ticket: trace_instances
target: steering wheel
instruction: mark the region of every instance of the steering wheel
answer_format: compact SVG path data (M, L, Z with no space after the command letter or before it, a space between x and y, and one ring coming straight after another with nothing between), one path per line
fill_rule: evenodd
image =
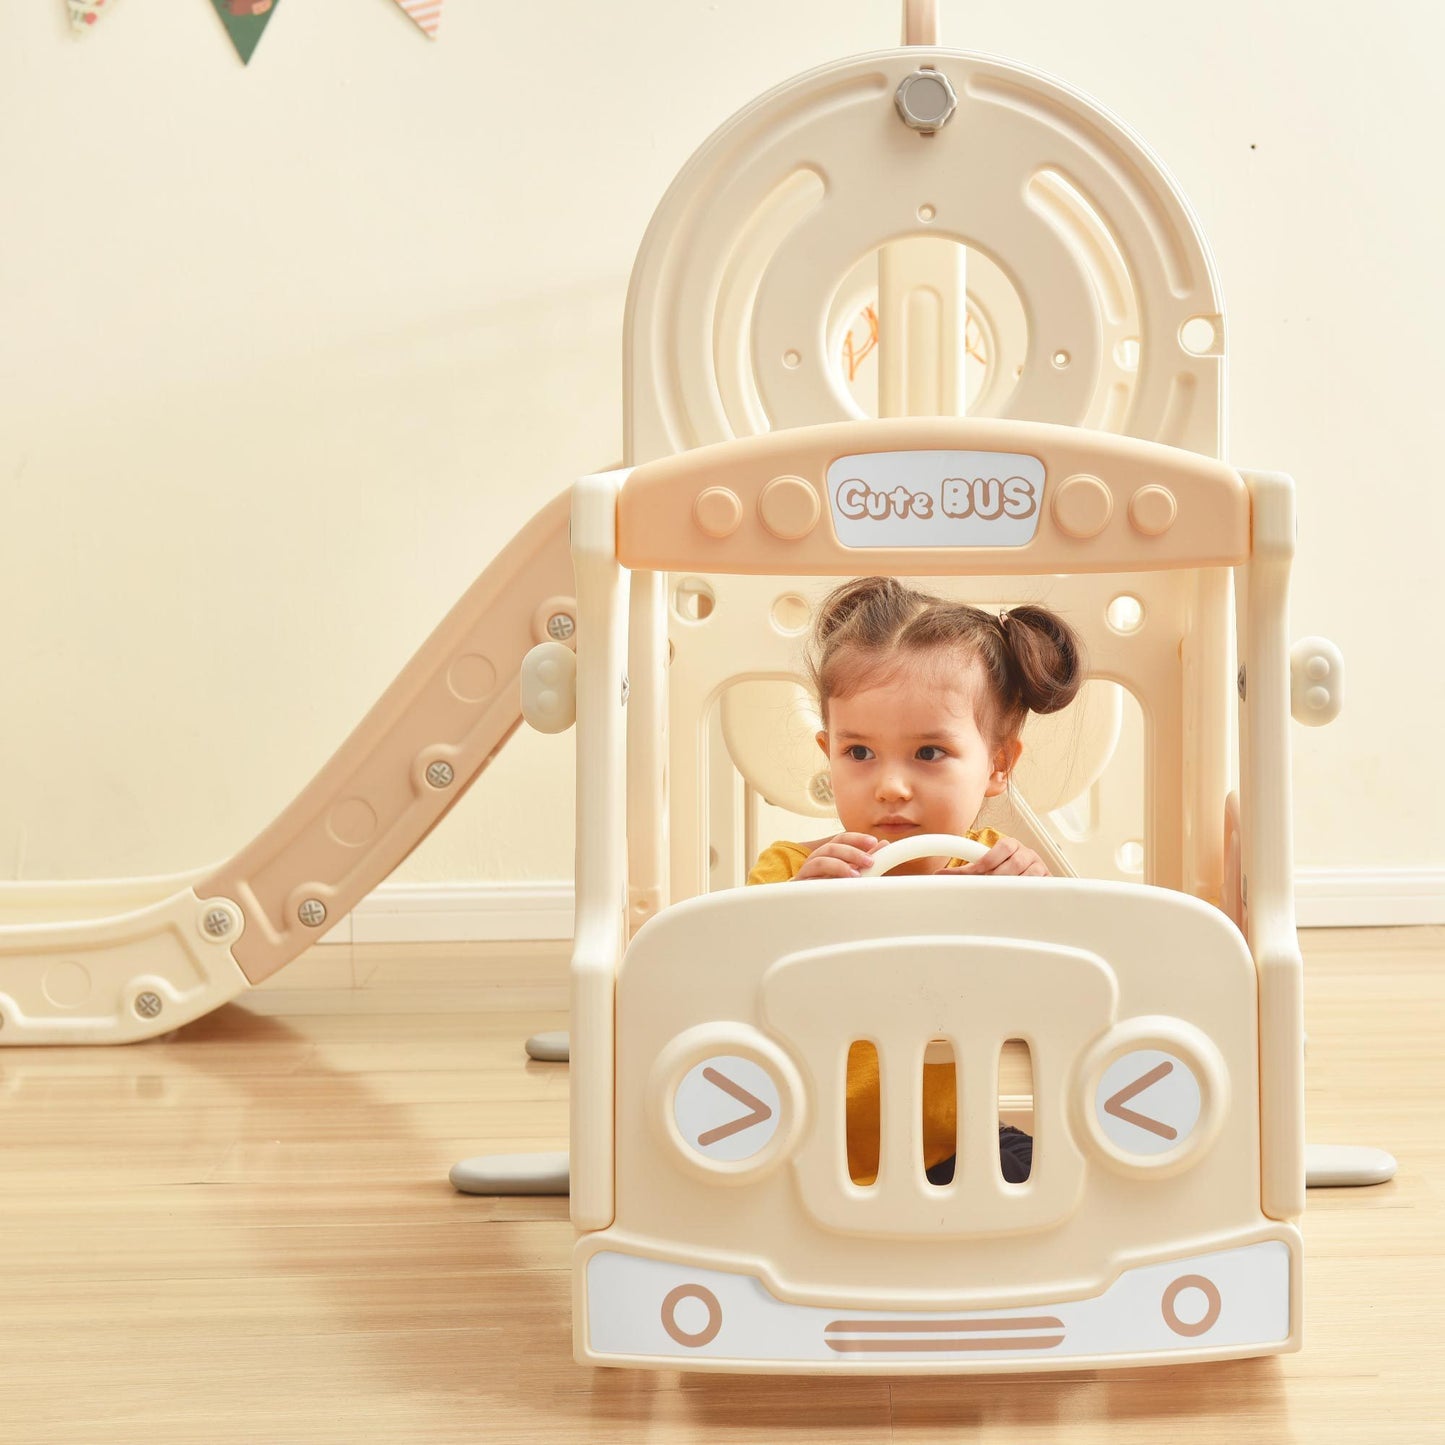
M924 834L903 839L887 844L872 854L873 867L861 875L866 878L878 878L902 864L926 857L961 858L970 863L978 861L990 851L988 846L963 836L943 834Z

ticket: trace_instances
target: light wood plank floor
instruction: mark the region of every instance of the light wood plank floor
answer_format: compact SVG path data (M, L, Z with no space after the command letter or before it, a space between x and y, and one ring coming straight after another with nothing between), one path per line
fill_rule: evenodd
M1401 1159L1399 1180L1374 1190L1313 1192L1307 1221L1307 1349L1294 1357L1203 1366L974 1381L715 1377L579 1369L570 1358L566 1202L462 1198L445 1183L450 1163L469 1154L565 1146L566 1067L527 1062L520 1046L526 1033L565 1025L564 951L556 945L318 948L260 991L163 1041L117 1049L0 1050L5 1165L0 1183L0 1440L9 1445L199 1442L880 1441L1295 1442L1445 1441L1442 1352L1433 1335L1445 1261L1445 928L1307 934L1310 1138L1381 1145Z

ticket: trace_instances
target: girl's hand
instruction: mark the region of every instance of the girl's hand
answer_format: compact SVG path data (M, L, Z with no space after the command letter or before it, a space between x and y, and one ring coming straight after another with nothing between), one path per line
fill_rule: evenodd
M1022 845L1016 838L1002 837L985 856L973 863L955 868L946 868L941 872L957 875L1029 876L1049 876L1048 869L1035 851Z
M873 836L859 833L845 832L825 841L812 851L792 881L796 882L812 879L858 877L872 866L871 853L881 846L880 841Z

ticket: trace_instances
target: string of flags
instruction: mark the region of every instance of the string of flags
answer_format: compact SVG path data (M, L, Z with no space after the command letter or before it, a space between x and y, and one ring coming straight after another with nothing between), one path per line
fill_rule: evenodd
M267 26L280 6L281 0L210 0L243 62L248 64ZM429 39L436 39L445 0L393 0ZM117 8L119 0L65 0L73 29L84 33Z

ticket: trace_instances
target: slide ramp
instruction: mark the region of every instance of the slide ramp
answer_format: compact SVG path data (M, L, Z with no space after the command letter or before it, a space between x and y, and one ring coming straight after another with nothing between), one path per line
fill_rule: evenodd
M451 809L521 723L519 672L526 653L540 640L572 641L577 621L568 532L570 488L542 509L481 574L314 779L266 829L232 859L202 874L104 884L10 884L0 895L0 1046L132 1042L171 1031L218 1007L277 972L341 919L408 856ZM59 913L90 913L58 923L35 919L49 901Z

